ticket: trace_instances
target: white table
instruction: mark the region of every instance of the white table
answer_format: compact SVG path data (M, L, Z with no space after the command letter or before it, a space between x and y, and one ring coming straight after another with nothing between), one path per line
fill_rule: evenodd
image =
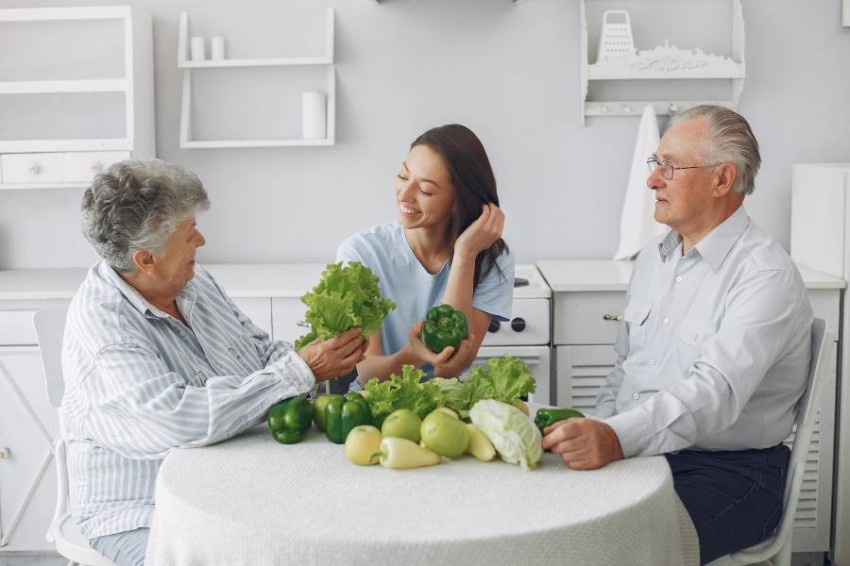
M211 447L175 450L165 459L157 480L156 509L148 549L147 565L222 564L497 564L626 565L697 564L698 546L693 528L673 489L669 468L664 457L630 459L590 472L569 471L557 456L546 453L539 469L527 472L499 460L487 463L466 457L433 467L409 470L354 466L344 458L343 447L329 442L323 434L312 430L301 444L277 444L264 424L232 440Z

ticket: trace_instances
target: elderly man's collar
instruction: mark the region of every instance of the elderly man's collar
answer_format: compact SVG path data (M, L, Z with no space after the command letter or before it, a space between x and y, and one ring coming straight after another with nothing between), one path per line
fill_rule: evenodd
M718 270L734 244L749 225L750 220L742 203L730 217L716 227L698 243L694 245L694 250L700 254L714 271ZM671 230L658 245L659 253L662 261L666 261L674 251L680 253L682 242L682 236Z
M144 298L138 290L128 283L103 259L98 266L100 274L118 288L134 308L144 315L151 315L160 318L170 317L170 315L161 310ZM197 292L194 287L193 281L189 281L181 293L179 297L190 300L194 300L197 296Z

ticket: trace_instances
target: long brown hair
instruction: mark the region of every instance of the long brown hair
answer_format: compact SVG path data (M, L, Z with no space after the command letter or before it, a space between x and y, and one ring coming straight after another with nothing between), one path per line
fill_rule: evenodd
M480 215L484 204L492 203L499 205L495 177L486 152L479 138L467 127L457 124L449 124L427 130L413 141L411 148L420 145L425 145L440 155L449 171L455 190L455 212L450 228L452 235L456 237L471 225ZM504 277L496 262L498 257L509 250L504 240L500 238L476 257L473 284L474 290L479 283L495 266Z

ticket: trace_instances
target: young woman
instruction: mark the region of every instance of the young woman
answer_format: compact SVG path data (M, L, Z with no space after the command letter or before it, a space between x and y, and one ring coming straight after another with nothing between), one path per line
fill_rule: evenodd
M384 321L381 331L370 338L365 357L357 366L357 377L351 389L358 389L373 376L383 380L406 364L420 367L431 376L456 377L474 361L492 317L504 322L510 317L514 276L514 260L501 236L505 217L499 205L494 174L483 146L473 131L461 125L453 124L430 129L415 140L395 179L398 221L373 226L346 239L337 250L337 261L360 261L378 276L382 293L396 302L397 306ZM469 324L469 337L456 349L448 347L439 353L431 352L421 341L422 321L429 309L440 304L448 304L466 314Z

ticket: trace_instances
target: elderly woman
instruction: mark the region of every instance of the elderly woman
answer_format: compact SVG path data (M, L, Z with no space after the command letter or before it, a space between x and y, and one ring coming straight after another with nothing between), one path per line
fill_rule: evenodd
M198 177L180 166L156 160L120 162L96 177L82 199L82 230L102 258L90 271L69 307L62 359L66 383L61 412L68 442L68 470L72 514L93 547L119 564L142 564L154 507L154 490L157 471L165 455L173 448L201 446L224 440L260 422L271 405L282 399L308 393L317 382L350 372L363 356L365 345L358 328L330 341L308 345L297 354L289 343L274 342L239 310L209 274L195 262L196 250L206 242L196 226L195 214L210 207L208 197Z

